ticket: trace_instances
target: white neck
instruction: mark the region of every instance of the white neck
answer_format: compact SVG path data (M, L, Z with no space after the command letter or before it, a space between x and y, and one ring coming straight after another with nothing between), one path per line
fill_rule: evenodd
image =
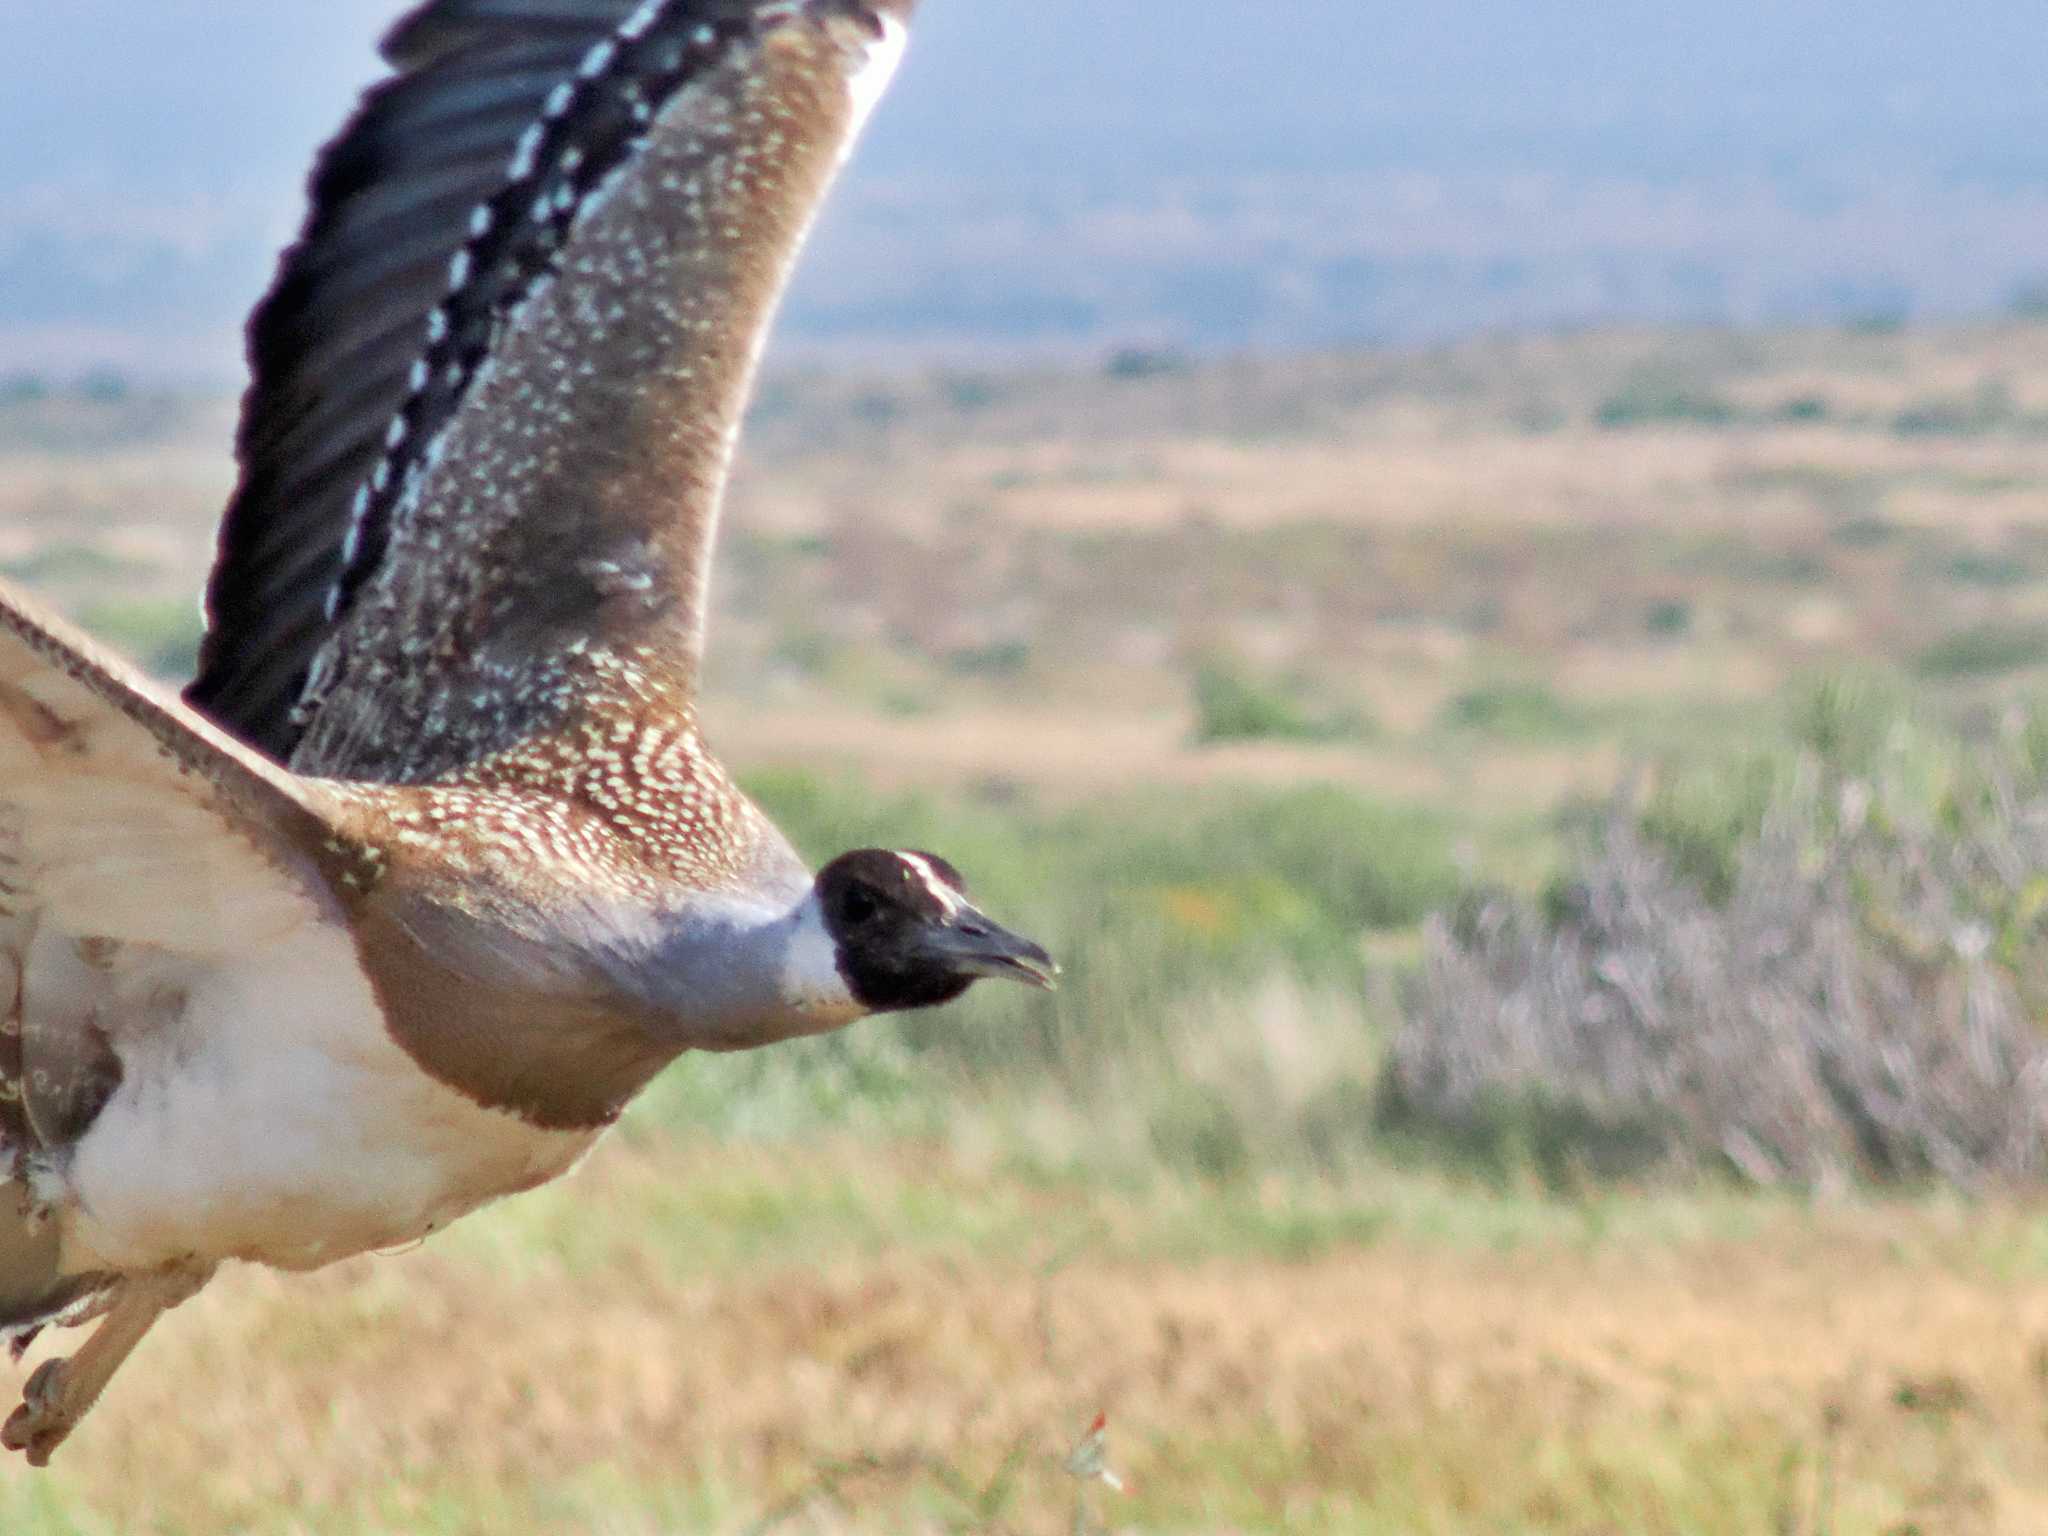
M856 1001L838 965L838 946L827 928L815 888L785 920L790 927L788 942L781 952L781 997L792 1012L823 1021L821 1029L837 1028L864 1015L867 1010Z
M649 928L637 939L606 947L615 979L675 1027L674 1043L684 1049L737 1050L834 1030L861 1018L869 1011L855 1000L837 965L836 946L826 928L814 890L807 890L796 906L713 895L694 896L684 908L648 918Z

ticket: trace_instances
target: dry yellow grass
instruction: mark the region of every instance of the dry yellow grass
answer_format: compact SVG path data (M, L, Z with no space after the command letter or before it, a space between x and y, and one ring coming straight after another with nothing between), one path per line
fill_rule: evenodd
M1456 1190L1417 1190L1394 1176L1343 1197L1270 1190L1229 1200L1165 1186L1144 1197L1021 1185L920 1155L880 1157L846 1146L751 1154L658 1141L609 1148L574 1186L444 1244L299 1280L237 1272L168 1323L37 1493L26 1468L0 1471L0 1508L10 1533L66 1530L35 1503L93 1531L733 1530L780 1511L786 1530L1065 1530L1075 1491L1057 1460L1095 1412L1110 1414L1112 1462L1132 1491L1101 1506L1118 1528L1156 1530L1976 1533L2033 1533L2048 1519L2048 1252L2037 1216L2001 1207L1878 1206L1816 1211L1706 1201L1576 1207L1515 1198L1473 1222ZM737 1249L729 1234L773 1205L789 1224ZM962 1505L1014 1458L1014 1480L977 1514ZM705 1224L699 1255L676 1203Z

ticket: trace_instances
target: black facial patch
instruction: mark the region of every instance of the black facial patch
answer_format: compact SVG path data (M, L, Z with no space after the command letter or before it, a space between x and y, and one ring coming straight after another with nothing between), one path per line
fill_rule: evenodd
M858 1002L873 1012L888 1012L936 1006L959 998L977 978L930 954L924 941L931 931L946 924L955 907L935 891L925 871L955 892L964 893L964 882L952 865L929 854L907 856L893 851L870 849L845 854L821 871L816 887L826 926L836 945L838 967Z

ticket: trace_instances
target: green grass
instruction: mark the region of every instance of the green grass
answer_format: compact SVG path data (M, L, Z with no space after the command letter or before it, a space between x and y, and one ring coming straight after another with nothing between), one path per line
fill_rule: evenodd
M1955 631L1923 649L1916 659L1916 668L1924 677L1935 680L1998 676L2048 663L2048 622L1993 620Z
M1569 741L1584 736L1592 726L1588 714L1542 683L1509 681L1484 685L1459 693L1446 703L1439 715L1439 725L1446 730L1494 736L1527 743Z
M1196 741L1203 744L1266 740L1331 741L1366 739L1372 732L1358 712L1315 707L1301 697L1301 691L1255 680L1239 669L1215 659L1197 668L1193 685Z

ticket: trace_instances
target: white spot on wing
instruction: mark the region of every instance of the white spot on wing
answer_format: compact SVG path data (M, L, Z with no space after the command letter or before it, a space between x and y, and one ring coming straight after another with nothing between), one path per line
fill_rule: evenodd
M515 148L514 157L508 169L508 179L515 182L524 180L534 172L539 153L545 141L545 126L536 122L524 131Z
M617 35L622 39L629 41L639 38L651 28L667 7L667 0L647 0L619 27Z

